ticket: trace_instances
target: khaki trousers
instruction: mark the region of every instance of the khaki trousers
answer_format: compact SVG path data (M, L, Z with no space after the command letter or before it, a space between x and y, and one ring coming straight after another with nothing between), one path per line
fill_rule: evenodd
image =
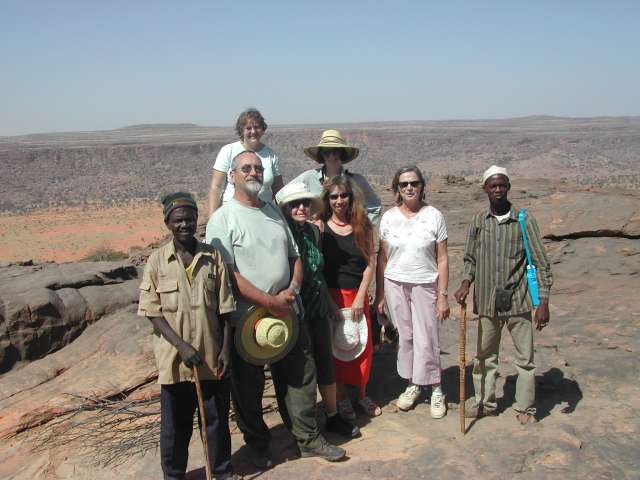
M515 410L519 412L535 413L535 370L533 340L533 329L531 312L519 316L491 317L480 316L478 324L477 355L474 361L473 372L473 379L476 405L482 405L485 410L496 409L495 381L497 373L500 341L502 328L505 324L511 335L515 348L515 365L518 373L516 385Z

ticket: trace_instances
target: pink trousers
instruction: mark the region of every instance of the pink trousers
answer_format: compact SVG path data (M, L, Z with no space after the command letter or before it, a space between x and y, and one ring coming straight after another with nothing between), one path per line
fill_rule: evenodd
M397 371L400 376L417 385L432 385L441 383L441 370L439 336L439 324L436 313L437 287L436 283L422 284L399 282L385 278L384 283L385 301L392 320L398 330L399 336L399 349L397 359Z

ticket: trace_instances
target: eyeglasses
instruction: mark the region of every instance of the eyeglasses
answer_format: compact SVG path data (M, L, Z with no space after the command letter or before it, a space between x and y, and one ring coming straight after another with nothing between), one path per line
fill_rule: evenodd
M351 192L341 192L343 193L330 194L329 197L332 200L337 200L338 198L345 199L353 197Z
M308 198L303 198L305 199L294 200L287 203L287 206L291 209L297 208L301 205L305 208L311 207L310 206L312 201Z
M399 187L402 189L407 188L407 186L411 185L414 188L416 188L423 184L422 183L422 182L418 180L419 181L404 181L398 182Z
M258 174L263 174L264 172L264 167L260 165L255 165L245 164L238 168L238 169L244 173L249 173L253 170Z

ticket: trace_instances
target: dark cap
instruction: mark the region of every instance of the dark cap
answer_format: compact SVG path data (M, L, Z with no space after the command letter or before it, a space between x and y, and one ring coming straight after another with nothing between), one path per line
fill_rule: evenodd
M164 220L166 221L172 211L178 208L185 207L191 208L197 211L198 210L197 205L194 198L190 193L182 192L177 192L175 193L167 194L160 200L163 206Z

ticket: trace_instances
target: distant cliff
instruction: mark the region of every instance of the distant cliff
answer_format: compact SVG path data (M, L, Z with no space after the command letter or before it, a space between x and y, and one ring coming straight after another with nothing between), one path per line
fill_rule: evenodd
M431 122L409 122L269 127L263 140L282 157L285 180L317 164L303 155L303 147L317 143L323 129L333 126L341 129L349 141L361 149L360 156L347 167L364 174L373 182L384 186L389 184L394 171L401 165L417 164L429 175L451 174L474 177L491 164L505 165L516 176L535 178L572 179L583 185L640 187L640 117L570 119L550 117L527 117L522 119ZM210 179L211 166L220 147L237 139L232 128L202 127L189 124L173 125L141 125L103 132L76 132L0 138L0 167L3 172L0 194L0 211L19 211L57 205L76 205L88 203L116 203L129 199L155 199L168 190L185 189L202 196L206 195Z

